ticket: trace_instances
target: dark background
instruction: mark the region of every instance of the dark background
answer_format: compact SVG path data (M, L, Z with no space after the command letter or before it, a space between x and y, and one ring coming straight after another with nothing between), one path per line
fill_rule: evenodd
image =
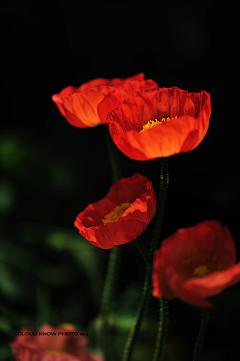
M97 353L96 326L109 251L96 248L79 235L73 224L76 217L87 205L104 197L112 183L110 164L107 151L104 126L86 129L75 128L68 123L51 100L51 96L69 85L77 86L96 78L124 78L144 72L146 79L153 79L161 87L176 86L189 92L207 91L211 95L212 109L209 131L200 145L194 151L169 157L170 182L162 237L166 238L180 228L190 227L205 220L217 219L228 226L236 243L237 260L239 260L240 216L239 205L240 195L238 115L238 34L230 5L221 8L218 2L128 2L88 2L54 1L48 4L25 1L1 2L1 91L0 170L0 325L1 338L0 360L12 360L9 344L21 328L37 329L45 322L57 327L61 323L73 323L81 332L88 332L89 348ZM216 307L212 309L201 361L239 360L239 336L240 306L240 287L238 283L212 299ZM123 245L117 291L115 334L116 360L120 359L143 284L145 267L133 244ZM170 304L170 324L164 361L186 361L191 359L200 319L200 310L174 299ZM132 359L143 361L151 360L154 347L158 320L158 301L153 298ZM143 162L133 161L118 151L123 176L130 176L136 172L148 177L158 190L159 160ZM151 237L153 221L146 230L146 238Z

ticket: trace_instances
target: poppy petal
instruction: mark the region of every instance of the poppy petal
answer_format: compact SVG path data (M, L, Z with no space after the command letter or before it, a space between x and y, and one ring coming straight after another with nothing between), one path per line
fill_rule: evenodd
M110 133L115 144L124 154L133 159L142 160L154 159L160 157L165 157L182 152L186 152L192 150L197 147L205 136L209 126L209 121L211 110L209 94L203 91L195 96L177 88L154 88L137 92L122 102L119 107L109 112L106 118L109 128ZM151 120L160 120L167 117L174 118L170 121L159 124L143 132L143 125L147 123Z
M99 116L102 122L102 123L106 123L106 117L109 111L109 109L114 109L118 107L124 100L132 95L136 92L147 89L152 88L157 86L157 85L153 80L149 79L150 80L138 81L140 80L135 80L123 83L122 85L116 88L108 94L105 97L99 104L98 107Z
M50 360L63 361L76 361L80 360L91 361L103 361L102 357L97 356L87 351L87 339L83 336L79 337L79 333L76 328L71 325L64 324L57 328L44 324L38 332L26 330L21 330L21 335L17 336L16 340L10 343L14 355L18 361L31 361L35 360L42 361ZM49 337L41 337L44 335Z
M108 249L120 244L124 244L136 239L146 228L154 216L156 211L156 204L157 200L155 191L152 187L152 183L145 177L135 173L132 177L120 179L113 184L108 193L103 199L86 207L85 210L78 215L74 224L79 229L79 233L83 235L89 242L98 247ZM107 223L103 223L103 218L117 207L125 203L129 202L130 206L125 211L116 221L111 221Z
M202 297L209 297L216 294L222 292L225 288L235 284L240 281L240 262L227 269L222 271L216 272L207 276L200 278L193 278L189 280L184 283L184 288L192 293L200 295Z
M154 261L153 284L153 296L171 299L177 297L190 304L200 307L211 307L212 305L205 298L222 292L225 288L237 283L240 279L240 263L235 264L236 256L234 243L230 231L218 221L206 221L193 227L178 230L175 234L164 240L161 247L155 252Z
M98 105L110 91L126 83L133 81L144 81L144 74L142 73L135 76L125 79L116 78L111 80L100 78L93 80L81 85L79 88L72 86L68 86L59 93L52 96L52 100L56 103L61 113L68 121L71 125L82 128L95 126L101 123L97 109ZM107 112L112 109L114 108L108 108ZM105 117L103 120L105 124Z
M92 88L83 92L66 95L62 97L58 95L53 95L52 99L57 105L59 109L62 114L68 121L71 125L82 128L95 126L101 123L98 113L97 106L110 91L115 89L113 87L107 86L104 86L96 88Z

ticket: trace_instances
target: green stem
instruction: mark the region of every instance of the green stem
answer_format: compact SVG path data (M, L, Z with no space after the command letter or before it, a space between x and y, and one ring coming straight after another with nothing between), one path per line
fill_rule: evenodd
M152 254L152 271L153 273L153 268L154 254L156 250L159 246L162 228L166 200L168 187L169 183L168 160L167 158L161 158L161 166L160 185L158 201L158 209L156 219L156 224L154 232ZM163 343L165 336L166 330L166 326L168 322L167 304L166 300L159 298L160 306L160 313L158 333L155 348L154 355L152 361L157 361L160 359L163 347Z
M147 265L147 266L151 267L151 260L149 256L149 253L144 244L141 238L141 236L136 240L135 239L134 243L138 250L140 254L144 260Z
M119 247L116 246L112 248L110 252L109 259L108 267L106 276L105 281L102 297L101 312L102 315L106 315L109 311L111 302L113 298L113 294L111 294L112 289L113 290L114 286L113 282L115 278L116 274L116 267L118 260L119 251Z
M137 333L139 329L142 319L150 291L151 291L152 279L152 271L153 257L158 245L158 242L160 237L163 220L164 209L166 197L167 187L169 182L168 171L168 164L166 158L161 158L160 186L160 190L158 200L158 208L156 216L155 225L155 229L153 237L152 242L150 253L150 258L147 252L147 254L151 261L151 267L147 266L144 286L138 307L134 322L130 331L129 335L124 351L122 361L130 361L131 355L136 338Z
M117 275L119 259L120 248L116 246L110 250L108 267L106 275L104 287L102 297L101 309L100 314L100 329L99 342L103 351L104 360L106 361L110 360L114 358L111 351L111 346L110 348L111 343L108 338L109 331L112 321L111 311L111 307L113 299L114 292L115 280Z
M196 343L194 352L193 361L200 361L201 352L203 344L205 334L208 323L209 317L209 309L205 308L203 308L201 312L201 322L198 337Z
M111 343L108 338L110 325L111 321L111 305L113 300L114 290L116 283L117 274L119 269L118 265L120 261L120 249L117 245L110 250L108 267L106 275L102 297L101 308L99 320L100 320L99 341L101 348L103 352L104 360L107 361L114 359L114 356L111 351ZM120 169L117 154L117 150L109 134L108 126L105 126L105 136L112 172L112 180L113 182L117 181L120 177Z
M161 158L161 164L160 183L158 201L157 212L155 220L155 226L153 238L152 251L152 258L154 255L155 251L158 247L159 246L162 228L163 221L164 217L165 206L167 193L169 182L168 160L168 158Z
M160 360L160 357L162 353L165 337L168 320L168 300L161 298L160 299L160 319L158 333L157 338L154 355L152 361L156 361Z
M134 322L133 323L126 343L123 355L122 361L129 361L130 359L134 344L136 339L137 333L140 327L142 317L144 313L144 310L145 306L149 293L149 291L151 283L149 282L151 278L151 268L147 266L147 271L146 273L144 285L140 300L135 318Z

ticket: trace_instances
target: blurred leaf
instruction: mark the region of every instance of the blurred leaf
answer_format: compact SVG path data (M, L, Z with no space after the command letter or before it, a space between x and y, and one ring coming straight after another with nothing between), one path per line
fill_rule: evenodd
M36 298L37 306L36 325L36 329L38 329L40 328L42 324L49 324L50 320L50 308L49 295L47 291L42 286L38 285L36 289Z
M115 317L116 326L121 332L125 332L129 331L135 319L135 315L130 313L127 315L120 315Z
M11 350L11 347L9 345L5 345L1 347L0 348L0 359L3 361L15 361L15 359Z
M13 205L15 200L15 196L13 187L12 186L9 182L4 181L0 183L0 213L6 213L11 209Z
M30 327L30 329L33 325L33 323L32 318L23 314L22 314L21 310L17 309L12 309L10 305L8 304L7 306L3 305L3 302L1 302L0 305L0 310L4 318L5 316L8 320L12 330L18 331L20 328L25 327Z
M135 314L136 308L140 299L143 285L142 286L138 284L131 284L123 291L119 297L117 304L117 313L126 314L128 314L128 312Z
M6 135L1 135L0 142L0 166L3 170L7 172L14 173L21 176L26 176L30 174L33 166L35 163L36 154L35 153L34 148L32 149L29 148L24 140L12 135Z
M84 173L80 172L78 168L76 171L75 163L64 154L59 153L53 148L27 134L9 134L8 133L0 135L0 167L6 174L14 176L14 182L19 183L18 186L25 187L27 192L29 191L29 186L36 189L48 191L50 197L60 195L66 199L73 196L76 192L75 189L81 187L82 190L87 186Z
M60 265L58 266L54 266L43 264L41 264L38 269L35 270L37 276L44 284L58 287L67 285L73 275L75 279L75 275L73 270L69 269L66 272L66 269Z
M69 245L67 244L66 237L66 233L65 233L61 231L54 231L56 232L52 232L47 238L47 244L49 244L49 245L57 250L63 250L69 248Z
M0 261L6 262L5 263L16 267L27 272L28 272L32 273L33 269L32 270L32 265L34 265L34 269L36 269L40 264L38 258L32 253L28 250L9 240L8 241L0 237Z
M3 168L3 169L8 170L19 168L23 160L25 154L15 139L13 139L6 137L2 137L0 144L0 163Z
M103 284L101 273L99 271L101 268L98 257L96 253L97 249L92 245L83 237L80 235L75 236L70 232L59 232L57 231L50 234L47 239L47 243L53 247L59 250L68 250L71 255L77 260L76 264L81 271L84 270L88 278L90 290L94 296L96 303L99 304L99 299L101 295Z
M14 277L9 267L6 267L8 266L1 262L0 263L0 288L3 293L4 294L9 297L13 299L19 297L21 293L22 294L21 290L21 286L18 282L16 278L15 280Z
M59 162L59 164L56 163L52 164L52 161L47 167L45 175L45 179L47 187L49 187L55 192L63 194L62 193L62 192L67 193L71 192L75 185L75 178L73 173L67 164L63 164Z
M59 231L57 230L52 232L47 236L46 243L57 249L61 250L65 249L70 251L71 252L82 251L86 250L91 252L97 248L88 242L84 237L77 233L77 230L72 231L62 231L64 230Z
M11 336L11 337L15 334L15 330L13 330L10 324L10 321L6 318L2 316L1 318L0 316L0 329L2 332L7 334Z

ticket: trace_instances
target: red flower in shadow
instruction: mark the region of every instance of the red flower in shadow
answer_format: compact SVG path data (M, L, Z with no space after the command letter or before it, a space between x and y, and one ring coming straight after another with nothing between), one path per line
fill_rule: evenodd
M212 307L211 303L204 299L222 292L225 288L237 283L240 279L240 262L236 264L236 257L234 243L231 235L228 229L216 221L206 221L188 229L181 229L164 241L160 249L156 251L154 263L153 282L153 296L171 299L177 297L190 304L201 307Z
M105 198L95 203L88 205L83 212L78 215L74 224L79 229L79 233L83 235L89 242L98 247L106 249L110 249L117 245L128 243L136 239L146 228L156 213L156 206L157 200L155 191L152 187L152 183L145 177L135 173L131 178L123 178L115 182L111 187Z
M17 361L36 361L34 360L43 361L103 361L103 359L88 352L86 348L87 342L86 338L84 336L80 336L78 330L74 327L65 323L56 329L48 325L43 325L39 331L35 332L36 336L34 336L33 331L25 330L20 331L22 334L17 337L15 341L10 344ZM72 335L71 332L77 333L77 335ZM65 335L65 332L70 333L70 335ZM47 335L43 335L43 333L50 333ZM56 332L56 335L52 334Z
M78 88L71 86L66 87L58 94L53 95L52 99L58 107L61 113L71 125L82 128L93 127L102 123L106 123L105 117L109 111L119 106L120 103L126 98L134 93L134 92L154 87L158 84L151 80L144 80L144 74L142 73L124 80L118 78L110 80L99 78L83 84Z
M137 160L150 160L160 157L165 157L192 150L198 146L206 134L209 126L209 120L211 112L211 108L210 95L204 91L200 93L189 93L176 87L168 88L155 88L136 92L121 103L119 107L109 112L106 118L112 138L117 147L126 155L131 158Z

